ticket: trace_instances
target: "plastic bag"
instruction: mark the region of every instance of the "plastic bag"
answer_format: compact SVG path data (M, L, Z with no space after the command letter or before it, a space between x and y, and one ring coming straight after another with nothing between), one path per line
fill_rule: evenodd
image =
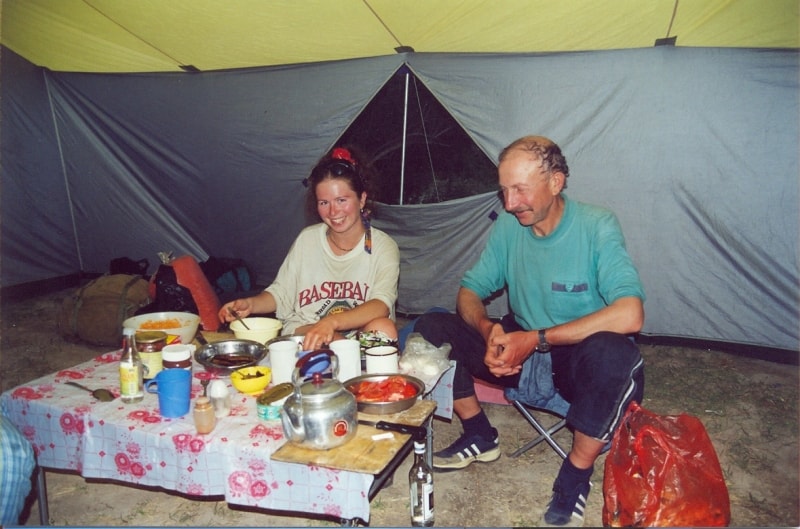
M449 354L452 346L447 342L438 348L427 341L418 333L410 333L406 341L404 350L399 361L399 369L401 373L416 377L424 382L426 386L426 393L430 392L436 384L441 376L450 367Z
M730 522L730 502L727 488L716 453L703 425L698 418L685 414L674 416L659 416L632 402L613 438L611 448L605 461L603 522L604 526L679 526L683 527L712 526L727 526Z

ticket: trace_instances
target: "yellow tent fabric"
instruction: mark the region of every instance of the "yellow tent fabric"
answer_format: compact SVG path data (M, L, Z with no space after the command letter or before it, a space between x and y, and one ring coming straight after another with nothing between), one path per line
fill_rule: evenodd
M56 71L95 72L169 72L195 68L202 71L292 64L389 55L406 46L417 52L488 53L524 53L653 47L657 39L674 38L676 46L762 48L800 48L800 4L795 0L631 0L600 2L593 0L428 0L135 0L3 0L0 43L34 64Z

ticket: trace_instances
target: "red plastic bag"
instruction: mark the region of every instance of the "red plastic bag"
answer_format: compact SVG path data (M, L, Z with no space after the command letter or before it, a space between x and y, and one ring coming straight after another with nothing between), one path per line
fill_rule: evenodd
M613 438L611 448L605 460L603 522L605 526L619 527L628 526L650 527L655 526L688 527L707 526L727 526L730 522L730 502L727 488L716 453L703 425L698 418L685 414L674 416L659 416L632 402Z

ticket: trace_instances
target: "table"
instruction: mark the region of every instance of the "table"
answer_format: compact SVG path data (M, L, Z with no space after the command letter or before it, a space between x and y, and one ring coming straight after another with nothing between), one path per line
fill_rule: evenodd
M363 450L364 443L369 444L371 453L385 455L378 463L392 472L411 449L411 436L395 433L393 442L371 440L374 428L360 426L356 438L341 447L299 460L288 447L276 455L286 443L280 421L265 421L258 418L255 397L244 395L230 387L233 398L231 415L219 420L214 431L206 435L196 434L191 414L177 419L162 418L158 412L157 395L146 393L143 401L135 404L96 401L90 394L63 382L73 380L91 388L104 387L118 393L118 351L103 354L76 366L40 378L0 394L3 411L33 444L39 467L74 471L87 478L106 479L176 491L191 496L224 496L228 503L273 510L320 515L344 521L369 520L371 499L388 476L365 469L346 468L331 459L337 452L352 449ZM436 405L434 401L421 400L407 412L411 425L426 423L430 433L430 420ZM202 366L194 365L192 399L203 393L197 374L204 373ZM404 417L391 417L393 421L404 422Z

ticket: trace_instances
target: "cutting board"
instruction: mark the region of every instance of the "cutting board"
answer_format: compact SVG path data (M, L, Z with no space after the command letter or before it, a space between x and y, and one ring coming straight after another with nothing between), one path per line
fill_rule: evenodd
M408 434L379 430L374 427L358 424L356 435L344 445L328 450L318 450L307 448L297 444L287 442L270 457L277 461L310 465L370 474L378 474L390 463L410 438ZM436 408L436 402L431 400L418 400L413 407L406 411L387 415L358 414L358 419L373 422L383 421L416 426L422 426ZM390 438L374 440L372 435L380 435L390 433Z
M236 338L232 332L200 331L204 338L210 343L226 340L231 340ZM195 340L192 342L200 348L201 344Z

